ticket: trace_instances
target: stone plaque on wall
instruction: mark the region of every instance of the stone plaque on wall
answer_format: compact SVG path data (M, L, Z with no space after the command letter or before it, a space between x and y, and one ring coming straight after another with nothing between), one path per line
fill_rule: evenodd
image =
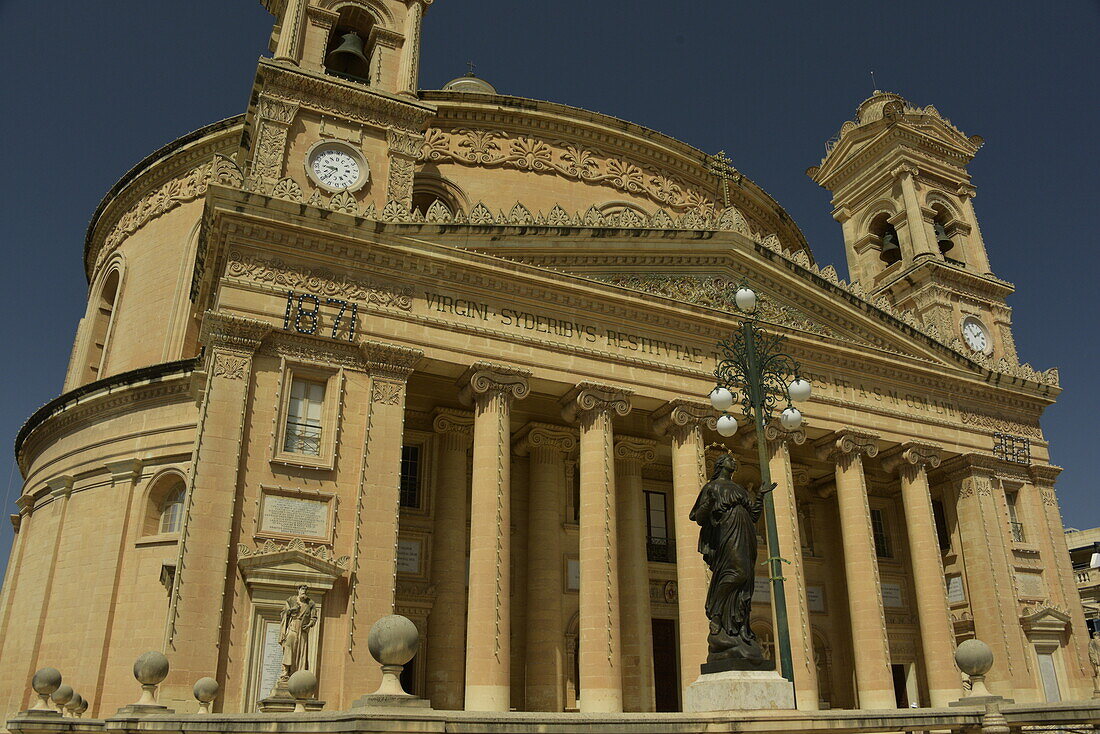
M892 583L881 583L881 590L883 606L887 608L904 608L905 604L903 598L900 584Z
M1016 574L1019 595L1023 597L1045 597L1045 592L1041 573L1024 571L1017 571Z
M566 591L579 591L580 587L580 568L579 559L575 558L567 558L566 563Z
M770 604L771 595L770 590L770 582L768 578L764 577L755 577L754 589L752 599L752 603Z
M260 668L259 683L255 698L259 700L270 695L282 670L282 647L279 642L280 623L276 621L266 621L262 641L262 648L260 652Z
M259 530L260 534L270 534L327 540L330 528L329 516L330 512L328 499L317 499L272 492L264 492L261 507Z
M397 550L397 572L402 573L416 575L421 575L422 540L417 539L406 539L398 541Z
M949 603L960 603L965 601L965 593L961 576L957 575L947 577L947 597Z
M824 613L826 612L825 601L825 591L823 586L806 586L807 604L809 611Z

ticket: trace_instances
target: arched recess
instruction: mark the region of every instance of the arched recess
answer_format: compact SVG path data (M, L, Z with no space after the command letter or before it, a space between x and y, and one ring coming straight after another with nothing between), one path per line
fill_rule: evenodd
M117 257L104 271L98 282L92 289L87 310L78 339L77 356L74 361L71 384L66 384L70 389L106 377L110 353L110 343L115 327L116 316L121 298L125 268L121 258Z
M141 536L173 534L178 534L182 526L184 505L186 494L186 479L182 472L175 470L166 470L150 480L144 499L143 511L141 517Z
M811 632L813 649L813 655L818 681L818 697L820 703L827 705L822 708L829 707L832 703L832 692L831 670L832 666L831 651L826 638L819 629L813 628Z
M897 213L896 203L889 199L879 199L865 209L863 215L857 228L857 236L862 236L872 231L872 224L883 219L888 219L894 217Z
M634 202L623 200L612 200L599 205L596 207L604 217L609 217L615 215L620 215L627 211L637 214L646 222L650 219L651 214L642 207Z
M377 29L394 31L395 25L394 19L384 5L366 0L345 0L336 2L322 3L323 7L338 14L338 19L333 26L326 44L324 62L326 73L369 85L378 78L377 39ZM357 47L363 58L359 58L354 54L345 53L333 55L333 51L348 46ZM348 35L353 34L358 37L358 42Z
M413 210L419 211L421 215L427 216L437 202L446 209L448 214L452 216L459 211L469 211L470 206L467 197L459 187L439 173L437 166L431 164L426 166L415 174L413 185L412 206Z
M932 191L926 197L926 206L933 211L932 225L937 245L941 253L945 258L966 264L965 247L960 246L962 242L961 237L965 228L962 224L962 217L954 203L938 192Z

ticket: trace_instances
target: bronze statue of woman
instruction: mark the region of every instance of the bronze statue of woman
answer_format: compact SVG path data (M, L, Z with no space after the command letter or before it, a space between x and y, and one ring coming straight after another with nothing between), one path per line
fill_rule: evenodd
M731 479L737 465L732 455L726 454L717 460L711 479L702 487L689 518L701 526L698 549L711 571L711 578L706 599L706 614L709 620L708 651L707 663L701 667L703 674L728 670L774 670L774 662L765 658L756 636L750 628L750 612L755 583L755 570L757 559L757 536L755 524L762 512L763 494L773 489L774 485L758 493L752 493Z

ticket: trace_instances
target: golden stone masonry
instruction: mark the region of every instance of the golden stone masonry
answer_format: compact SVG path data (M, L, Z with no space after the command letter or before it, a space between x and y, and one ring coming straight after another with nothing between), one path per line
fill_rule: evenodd
M220 685L215 713L267 711L294 666L314 672L326 710L345 710L383 680L367 646L372 624L395 612L413 621L422 641L401 682L437 710L611 713L679 711L706 655L706 572L688 514L722 442L737 455L740 483L760 482L756 444L749 431L721 440L708 402L719 341L740 323L731 288L746 277L760 295L764 328L782 335L814 387L803 430L766 432L787 595L798 709L944 708L967 693L953 656L959 643L977 637L993 649L988 689L1023 704L1090 699L1093 689L1088 642L1039 416L1059 394L1058 373L1021 363L1011 333L1010 284L992 274L966 167L981 145L937 112L882 91L861 103L808 175L832 193L851 280L816 264L808 242L776 202L728 160L634 124L560 104L505 96L471 73L434 92L417 88L421 18L433 0L262 0L275 19L270 58L260 60L246 111L181 137L128 173L95 210L83 251L90 292L61 395L30 416L15 442L24 481L0 604L0 711L6 719L35 703L31 675L49 665L89 701L89 717L106 718L136 697L131 662L147 650L162 651L171 665L158 701L180 713L196 712L191 685L208 676ZM769 657L776 649L770 590L760 567L751 621Z

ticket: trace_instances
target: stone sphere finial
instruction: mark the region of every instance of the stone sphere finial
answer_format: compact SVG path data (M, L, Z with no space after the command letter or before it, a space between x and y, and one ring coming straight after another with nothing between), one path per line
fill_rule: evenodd
M960 670L970 676L982 676L991 669L994 660L992 651L986 643L977 639L971 639L963 642L959 645L955 653L955 660Z
M303 701L314 698L318 688L318 679L312 671L306 670L300 670L293 673L289 678L287 685L288 690L295 700L294 712L299 713L307 712Z
M76 712L77 718L81 717L89 708L89 702L81 696L80 704Z
M74 697L74 691L72 687L67 684L62 684L50 695L50 699L57 707L59 711L63 710L66 706Z
M78 693L74 692L70 699L66 704L65 707L71 718L78 718L82 707L86 708L87 704L84 698Z
M169 670L169 661L163 654L157 651L149 651L140 656L134 663L133 672L135 679L143 685L158 685L167 677Z
M193 687L193 695L200 705L197 713L202 714L210 714L210 705L217 696L220 690L220 686L216 680L210 677L204 677L197 680Z
M415 656L419 646L419 634L414 623L406 617L399 615L390 615L377 620L370 630L368 637L368 649L375 660L384 666L403 666Z
M56 715L55 709L49 703L50 696L62 685L62 677L60 672L54 668L47 667L37 670L32 679L32 688L39 697L39 701L31 710L39 713L46 712Z

